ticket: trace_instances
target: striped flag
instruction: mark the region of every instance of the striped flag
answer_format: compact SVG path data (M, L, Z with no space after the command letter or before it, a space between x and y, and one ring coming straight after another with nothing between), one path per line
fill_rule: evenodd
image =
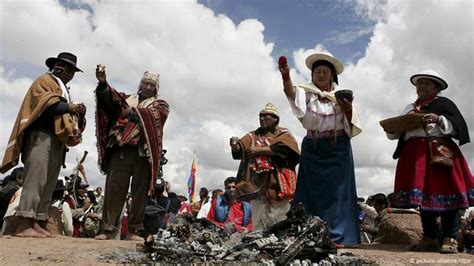
M196 155L194 152L193 159L190 174L187 185L188 189L189 198L190 202L194 202L196 199L196 188L197 168L197 162Z

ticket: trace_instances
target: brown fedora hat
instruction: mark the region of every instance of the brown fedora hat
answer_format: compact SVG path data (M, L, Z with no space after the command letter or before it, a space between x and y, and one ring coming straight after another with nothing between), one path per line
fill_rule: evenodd
M81 71L79 72L84 72L76 66L77 61L77 57L74 54L66 52L61 52L56 58L54 57L48 58L45 62L48 68L51 69L53 68L55 63L59 61L65 62L69 64L74 67L76 72Z

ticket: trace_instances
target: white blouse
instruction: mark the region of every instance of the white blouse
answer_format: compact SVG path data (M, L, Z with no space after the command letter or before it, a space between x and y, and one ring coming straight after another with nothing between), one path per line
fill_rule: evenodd
M349 121L341 108L337 103L334 96L334 91L329 93L321 91L315 86L311 84L294 86L296 92L294 101L288 98L293 114L300 120L305 129L318 132L337 130L344 130L348 136L356 136L360 131L354 134L354 130L351 130L351 125L352 121ZM353 106L353 115L358 122L358 115ZM318 95L327 99L330 101L324 102L319 100ZM311 91L305 90L306 86L311 86L313 90ZM333 83L333 88L337 88L337 84Z
M404 139L405 141L413 137L425 137L430 136L437 137L441 137L444 135L455 135L456 132L451 122L444 116L440 115L438 123L429 123L424 127L420 127L410 131L406 131ZM402 115L414 113L414 102L405 107L401 114ZM395 133L391 134L386 132L387 138L391 140L398 139L402 133Z

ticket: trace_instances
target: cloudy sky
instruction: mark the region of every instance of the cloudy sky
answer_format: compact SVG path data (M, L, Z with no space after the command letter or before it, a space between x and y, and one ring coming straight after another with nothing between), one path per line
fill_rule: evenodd
M474 139L474 87L473 2L469 0L444 1L426 0L415 1L345 0L270 0L248 1L243 0L91 1L6 1L0 2L0 116L0 160L3 155L18 109L29 86L35 78L46 71L44 60L66 50L78 55L78 65L85 73L78 73L70 84L73 100L86 103L88 124L82 144L71 149L67 158L67 168L61 171L61 175L68 175L85 149L90 152L85 165L91 185L103 186L106 178L98 172L94 122L95 101L93 92L96 84L94 70L97 63L106 64L110 84L120 90L129 93L135 92L142 73L147 70L161 73L160 96L170 104L171 112L164 131L164 144L169 162L164 168L165 179L171 181L173 190L185 194L194 149L198 159L198 187L205 186L211 189L221 187L225 178L236 174L238 162L231 159L228 137L242 135L258 127L258 112L268 102L274 103L281 112L281 125L290 129L300 142L306 132L293 116L282 90L282 83L277 67L278 56L288 56L294 83L307 82L310 74L304 65L305 56L318 51L329 51L345 63L345 71L340 77L340 86L352 89L355 94L355 104L360 111L364 132L353 139L358 195L363 196L377 192L391 193L396 162L391 158L396 142L387 140L377 121L399 114L405 105L417 99L414 88L409 81L410 76L424 69L434 69L447 79L449 87L443 94L454 101L464 115L470 129L470 135ZM474 144L466 144L461 148L470 166L474 166Z

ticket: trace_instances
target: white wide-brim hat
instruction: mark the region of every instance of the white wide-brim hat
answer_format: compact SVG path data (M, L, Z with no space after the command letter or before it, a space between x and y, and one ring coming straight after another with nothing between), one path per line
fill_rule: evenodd
M416 83L419 79L424 78L433 80L440 84L440 90L443 90L447 88L448 86L447 82L436 72L432 70L424 70L419 73L412 76L411 76L410 80L413 85L416 85Z
M336 74L338 75L342 73L344 69L344 67L343 63L333 56L331 53L327 52L322 52L318 53L312 54L306 58L305 62L307 67L311 70L313 65L316 61L324 60L327 61L333 65L337 73Z

